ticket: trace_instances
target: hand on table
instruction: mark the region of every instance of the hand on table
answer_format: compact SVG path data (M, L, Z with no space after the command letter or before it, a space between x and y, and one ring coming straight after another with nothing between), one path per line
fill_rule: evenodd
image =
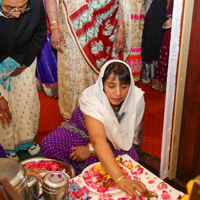
M69 157L69 159L70 159L77 162L82 162L91 156L92 153L89 151L89 147L87 146L76 146L78 147L73 147L70 149L74 150Z
M6 123L6 121L9 125L12 121L12 116L9 108L8 103L5 98L0 95L0 119L2 122L5 129Z
M66 43L64 37L59 28L55 28L57 29L52 29L51 32L51 44L54 48L62 53L64 52L62 48L61 49L61 45L62 43L64 47L66 47Z
M141 198L139 194L146 193L147 191L147 189L145 185L141 182L135 181L128 178L124 178L120 180L117 185L119 189L120 189L126 193L131 197L135 197L139 199L141 199Z
M48 170L41 168L32 168L34 169L30 168L25 168L27 175L32 175L38 178L42 179L44 177L39 173L47 173L48 171Z

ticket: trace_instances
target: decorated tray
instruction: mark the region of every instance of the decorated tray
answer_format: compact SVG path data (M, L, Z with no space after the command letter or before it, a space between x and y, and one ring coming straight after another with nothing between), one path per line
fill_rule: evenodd
M112 194L121 192L121 190L117 188L116 184L112 179L110 176L103 167L100 162L99 162L91 165L84 169L81 175L82 177L81 181L83 185L87 186L90 191L99 194L108 193ZM124 166L121 164L119 164L124 173L127 177L131 178L132 176L128 168Z

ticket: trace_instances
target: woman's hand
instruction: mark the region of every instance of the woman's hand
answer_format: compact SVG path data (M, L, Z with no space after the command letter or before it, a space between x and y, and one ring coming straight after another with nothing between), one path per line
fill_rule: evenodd
M78 147L73 147L70 149L74 150L69 157L69 159L73 159L71 160L78 162L82 162L84 161L92 155L93 154L89 151L89 147L87 146L76 146Z
M59 28L55 28L57 29L52 29L51 32L51 45L56 49L62 53L64 52L62 48L61 49L61 45L62 43L64 47L66 47L66 43L64 37Z
M119 28L118 28L115 41L114 40L115 52L118 53L122 51L125 45L125 28L121 27Z
M0 95L0 120L2 121L4 128L6 125L6 121L9 125L12 121L12 116L9 108L8 103L5 98Z
M20 68L16 68L10 75L12 77L17 76L22 73L23 70L27 68L25 65L21 65Z
M147 192L147 188L146 187L142 182L138 182L130 179L128 178L124 178L120 180L117 185L119 189L120 189L126 193L131 197L135 197L139 199L141 199L140 195L139 194L145 193Z
M39 173L47 173L48 171L48 170L41 168L32 168L34 169L30 168L25 168L27 175L32 175L41 179L44 177Z

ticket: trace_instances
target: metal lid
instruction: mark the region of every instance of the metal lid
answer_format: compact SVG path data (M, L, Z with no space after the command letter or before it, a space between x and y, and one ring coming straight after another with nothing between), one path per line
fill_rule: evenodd
M46 173L44 177L43 178L42 182L42 186L49 190L55 191L56 190L64 188L64 189L68 186L69 182L69 180L66 174L63 173L58 171L54 171Z
M24 168L21 164L14 160L7 158L1 158L0 161L0 179L3 178L7 178L10 182L10 183L15 189L17 188L25 182L26 178L26 172Z

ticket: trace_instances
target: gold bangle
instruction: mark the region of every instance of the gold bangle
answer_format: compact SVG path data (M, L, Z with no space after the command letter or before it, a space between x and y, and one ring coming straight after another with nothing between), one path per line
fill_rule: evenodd
M0 95L0 100L3 96Z
M57 20L53 20L50 24L50 25L54 24L58 22Z
M127 176L123 175L117 179L116 184L117 186L120 181L121 180L124 178L127 178L125 177Z
M59 26L52 26L51 25L50 30L52 29L59 28Z
M117 28L126 28L122 25L117 25Z

